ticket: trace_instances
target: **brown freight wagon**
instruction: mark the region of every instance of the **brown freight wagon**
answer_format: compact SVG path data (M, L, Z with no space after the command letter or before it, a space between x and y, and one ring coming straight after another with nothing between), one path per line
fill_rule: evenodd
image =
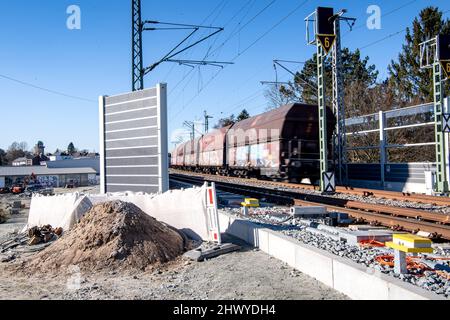
M318 109L316 105L311 105L296 103L283 106L273 110L236 123L232 126L213 131L194 141L190 141L180 146L174 151L177 155L174 167L201 172L236 176L281 179L299 182L303 179L309 179L312 183L319 178L319 144ZM328 148L331 152L331 141L336 121L331 109L327 109L328 124L327 129Z
M227 132L227 162L228 170L232 175L243 176L251 176L273 178L278 178L295 181L307 178L313 181L319 179L319 144L318 109L316 105L311 105L295 103L284 106L237 123ZM327 112L328 126L328 140L330 144L335 126L335 117L329 108ZM328 149L331 150L331 144ZM244 137L241 135L245 132Z

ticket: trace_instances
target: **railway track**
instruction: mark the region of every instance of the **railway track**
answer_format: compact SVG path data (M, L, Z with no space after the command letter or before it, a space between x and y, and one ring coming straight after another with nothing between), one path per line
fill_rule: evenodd
M337 186L336 191L339 193L359 196L368 197L374 197L384 199L413 202L433 205L438 206L450 206L450 197L440 196L434 196L411 193L400 192L381 190ZM225 177L227 178L236 179L236 181L251 181L263 185L287 188L297 190L318 190L318 187L313 185L292 183L273 181L253 179L248 179L236 177ZM191 173L194 175L204 176L212 178L216 178L221 176L206 174ZM186 174L187 173L180 170L172 170L174 173Z
M335 198L320 195L303 193L299 191L288 191L250 185L220 181L219 176L211 176L215 179L207 176L195 176L183 174L171 174L170 178L174 180L200 185L207 181L211 182L215 182L218 189L229 192L264 199L269 202L286 205L302 205L311 206L320 204L326 206L328 211L337 211L346 213L354 218L366 221L373 224L378 224L398 230L406 230L412 232L424 231L432 234L434 238L442 238L450 240L450 216L420 210L395 207L361 202Z

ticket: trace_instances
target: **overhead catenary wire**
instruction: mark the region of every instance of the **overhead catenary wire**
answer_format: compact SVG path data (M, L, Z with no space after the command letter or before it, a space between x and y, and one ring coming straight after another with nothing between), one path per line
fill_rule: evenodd
M381 18L384 18L414 3L418 1L419 0L412 0L386 13L381 15ZM363 23L351 28L353 29L348 31L340 38L343 38L355 30L363 27L367 25L364 23Z
M213 50L211 51L210 55L214 54L216 52L237 35L251 23L258 17L273 5L277 0L273 0L265 6L259 11L251 18L241 27L236 31L236 27L227 39L221 44ZM239 25L238 23L237 28Z
M238 32L242 31L245 28L253 21L271 6L278 0L273 0L265 6L260 10L241 27ZM227 38L224 42L215 49L214 52L211 52L207 55L210 56L214 54L217 50L218 49L224 46L232 37L236 35L236 32L231 32L231 36ZM171 91L169 94L174 92L175 90L180 84L182 82L195 70L191 69L175 86ZM250 3L250 1L248 1L244 6L240 8L240 9L224 26L228 25L238 14L240 12L246 7L246 5ZM237 26L239 26L241 22L242 22L246 15L245 15L243 19L239 22ZM193 78L191 77L188 83L189 85L189 83ZM183 106L180 110L180 111L184 109L184 107ZM203 88L198 92L198 93L202 91Z
M43 87L27 82L8 76L1 74L0 73L0 77L7 80L26 86L56 95L62 96L64 97L82 101L94 103L98 103L96 102L98 101L90 99L61 92L56 90L50 89Z
M285 16L283 18L273 25L249 45L245 49L240 52L232 59L229 61L233 62L245 53L267 35L282 23L290 17L308 2L308 0L305 0L297 6L292 10ZM206 84L195 96L186 103L180 111L184 109L185 107L189 105L208 87L217 77L224 69L225 71L226 65L224 68L219 70ZM174 119L179 116L180 112L178 112Z
M410 28L408 27L405 28L390 34L382 38L369 43L363 46L359 47L359 49L363 49L367 48L384 41L395 36L404 32ZM426 19L421 22L426 22L435 17L431 17L428 19ZM444 11L443 14L450 12L450 8L449 10Z
M248 0L232 17L228 20L224 26L224 28L228 26L240 13L244 11L245 8L247 8L239 22L237 24L235 28L230 34L233 34L234 32L241 24L251 11L254 5L257 0ZM215 38L213 42L209 48L206 54L204 59L205 59L211 55L211 51L221 36L222 34L219 35L219 36ZM248 4L249 6L247 9Z
M246 27L255 19L271 6L276 0L273 0L272 2L267 5L255 15L248 21L247 21L245 25L240 28L239 31L243 30ZM232 17L232 18L228 20L228 22L224 24L224 28L230 24L238 15L245 8L250 4L252 0L250 0L244 4ZM182 82L195 70L191 69L171 90L169 94L169 95L175 91L175 90L180 84ZM248 12L247 12L237 25L237 27L231 32L231 36L227 39L218 47L216 49L223 47L226 42L228 42L235 33L234 30L242 23L243 19L247 16ZM214 54L217 50L213 52L209 49L206 55L205 54L205 59L210 56ZM218 37L216 37L214 41L214 43L217 41Z
M223 30L223 28L219 27L204 26L196 25L183 25L186 26L192 27L192 32L188 35L167 54L161 59L150 66L146 68L142 71L144 75L149 73L162 63L181 54L182 53L199 44L210 38ZM192 44L187 45L183 48L176 51L179 47L201 29L210 29L214 30L209 34L196 41ZM184 24L168 23L163 23L155 21L145 21L144 24L159 24L157 23L172 25L182 25ZM158 30L158 28L145 28L144 26L143 30Z
M215 18L211 21L211 26L215 21L218 17L225 6L226 4L226 0L224 0L218 4L210 13L207 17L200 22L200 26L206 23L206 21L208 21L210 17L212 17L215 12L222 6L224 6L220 9ZM191 69L188 73L188 75L184 74L182 79L170 90L169 95L169 97L174 90L192 71ZM174 69L176 65L172 65L171 69L169 71L163 79L167 79ZM190 51L189 58L192 54L194 50L195 52L195 47L194 49ZM192 39L189 39L188 44L190 44Z

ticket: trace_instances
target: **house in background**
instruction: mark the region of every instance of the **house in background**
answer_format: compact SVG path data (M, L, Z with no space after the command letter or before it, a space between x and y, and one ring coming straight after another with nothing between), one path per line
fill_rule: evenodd
M48 161L46 162L46 166L49 168L90 168L94 169L97 175L101 174L100 173L100 157L83 157L81 158L69 158L64 160Z
M21 183L32 177L40 184L47 187L63 187L71 183L77 186L82 186L97 185L99 181L96 171L92 168L88 167L78 168L49 168L46 166L26 166L6 167L0 167L0 182L7 187L12 187L13 185Z
M32 166L33 164L33 158L30 154L29 156L21 157L14 160L13 159L12 166L16 167L23 166Z

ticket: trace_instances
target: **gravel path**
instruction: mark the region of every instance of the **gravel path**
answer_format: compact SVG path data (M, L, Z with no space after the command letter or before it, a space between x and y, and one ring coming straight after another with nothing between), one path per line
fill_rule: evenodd
M16 274L12 274L0 266L0 299L65 299L69 300L124 299L155 300L168 299L181 299L196 300L215 299L222 300L226 299L247 300L254 299L259 300L264 299L321 300L328 299L332 300L349 299L341 294L312 278L294 270L278 260L267 255L261 251L253 250L245 245L241 251L225 255L203 262L192 262L181 259L167 266L148 273L120 274L106 272L94 274L78 274L76 269L68 270L67 274L56 276L36 275L30 278ZM80 286L77 290L73 285L77 283L80 279Z

